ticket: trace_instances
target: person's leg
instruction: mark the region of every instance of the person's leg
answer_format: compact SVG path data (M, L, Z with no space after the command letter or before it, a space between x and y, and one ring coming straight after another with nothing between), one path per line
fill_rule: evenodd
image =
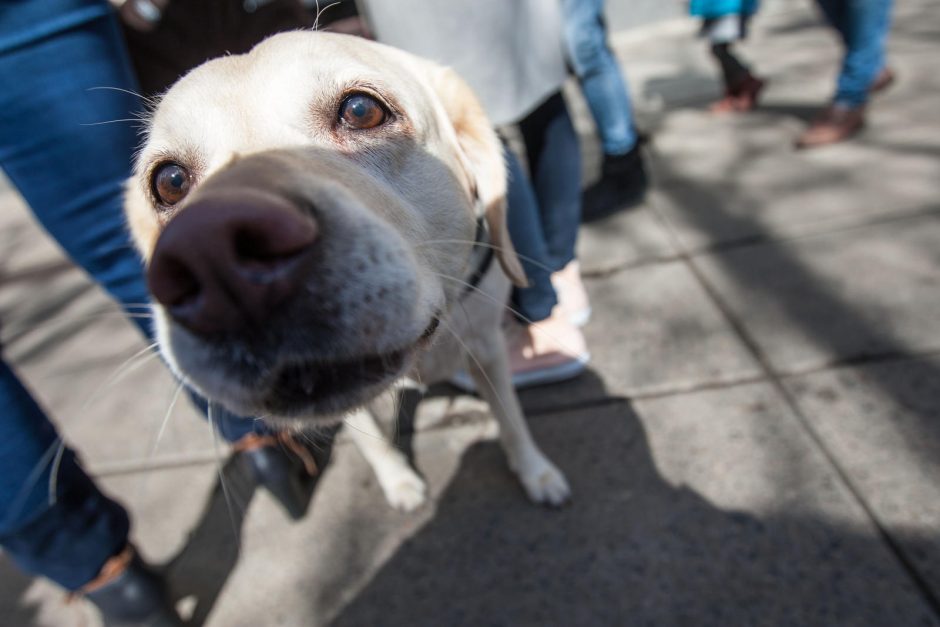
M891 0L817 0L827 20L838 32L845 46L845 53L832 102L797 140L796 145L800 148L809 148L827 145L845 140L856 134L864 125L866 104L872 91L883 89L893 80L893 75L885 65L885 45L890 22Z
M523 239L523 248L532 250L538 265L529 260L526 272L533 271L532 287L514 290L516 302L537 324L520 327L510 334L508 345L514 384L518 387L563 380L577 375L583 370L589 357L582 334L573 320L580 312L572 311L573 293L580 292L581 309L589 309L574 259L581 200L580 176L581 172L579 144L561 94L557 92L519 124L525 144L529 165L531 185L521 186L510 184L509 200L510 232L514 244ZM510 175L518 181L526 181L517 161L510 159ZM522 223L512 224L523 219L522 211L513 216L514 207L518 209L522 200L526 209ZM569 281L559 281L562 275Z
M846 50L836 88L834 103L852 107L863 107L868 99L870 90L878 75L885 65L885 47L890 24L891 0L845 0L844 16L839 29L845 44Z
M0 103L0 165L43 225L73 259L88 271L123 306L140 312L149 300L142 274L142 263L129 244L121 208L123 185L130 172L130 160L137 142L136 129L126 120L143 105L133 96L120 90L134 91L135 85L108 2L89 0L50 0L46 2L22 2L0 9ZM150 329L142 317L133 319L148 336Z
M575 258L575 248L581 213L581 163L579 142L562 95L557 92L547 100L521 122L520 127L526 147L530 171L548 255L548 263L553 272L559 271Z
M126 512L116 503L101 493L80 467L73 452L67 448L60 450L60 441L54 427L5 362L0 361L0 407L4 408L0 422L0 457L3 461L3 471L0 475L0 546L25 572L44 575L70 590L78 589L97 576L105 562L120 551L127 543L129 523Z
M45 0L17 4L16 10L0 5L0 81L5 87L0 93L0 166L25 199L38 220L72 258L114 297L125 309L136 314L130 319L152 340L150 320L145 316L150 300L143 273L143 264L129 240L122 209L124 183L130 175L132 156L138 141L134 115L142 109L143 102L133 94L137 87L117 25L108 3L103 0ZM263 424L220 411L217 423L222 436L233 442L248 433L265 431Z
M648 184L639 144L628 87L620 68L607 42L607 32L603 14L604 0L563 0L565 23L565 39L570 59L600 135L604 156L600 178L584 195L584 219L588 221L601 218L623 207L634 205L644 197Z
M507 344L513 383L517 387L553 382L573 377L583 370L589 357L580 330L563 315L558 315L558 298L553 284L552 257L544 232L543 217L533 185L516 157L506 148L506 157L509 180L507 195L507 224L513 245L518 253L530 286L513 290L512 304L520 319L518 324L507 325L508 333ZM466 371L460 371L451 381L465 389L476 389L473 380Z
M24 572L49 578L68 590L84 594L97 605L108 622L173 626L181 624L166 596L162 581L135 553L128 541L129 521L127 513L120 505L103 494L84 471L73 452L62 444L52 424L6 363L0 360L0 455L4 470L0 475L0 547Z
M713 43L710 49L712 54L718 62L721 69L724 82L727 91L731 92L747 78L750 74L749 68L740 61L733 53L731 49L732 44L728 42Z
M749 16L741 14L728 14L723 16L706 18L703 22L701 33L710 41L710 50L721 70L724 86L724 96L710 106L710 110L715 113L749 112L756 107L759 96L765 85L765 81L755 76L747 65L733 52L733 45L745 37Z
M79 75L98 64L94 61L112 52L106 41L116 37L107 2L29 1L0 7L0 116L0 165L33 206L59 207L73 221L67 226L48 215L38 215L40 220L68 233L69 252L88 258L94 271L100 272L107 288L125 303L144 304L147 296L135 256L130 263L118 263L119 256L110 247L128 248L120 219L96 223L95 203L107 203L111 197L119 199L132 143L122 141L104 125L105 140L126 150L124 167L117 176L98 152L81 152L90 145L86 140L75 153L62 148L80 131L89 131L79 123L89 121L87 109L78 112L86 117L77 119L59 105L85 99L90 92L75 90L71 74ZM125 511L101 494L79 467L71 450L61 449L61 462L54 464L61 444L53 426L7 365L0 362L0 457L5 463L0 482L0 543L26 571L43 574L73 590L95 577L106 560L126 545L128 523ZM127 107L113 107L109 111L127 112ZM108 205L120 215L118 205ZM84 210L95 214L87 219ZM66 184L70 194L61 193Z
M606 155L624 155L636 145L637 139L629 91L618 64L608 45L603 13L604 0L563 0L565 23L565 38L570 60L596 124Z
M817 3L824 17L831 27L836 30L840 37L845 38L845 19L847 3L846 0L817 0Z
M513 307L528 321L536 322L548 318L557 302L556 294L551 282L550 258L543 230L538 203L530 179L513 153L507 147L505 151L508 171L507 209L507 225L513 245L518 253L530 285L525 288L516 288L513 293Z

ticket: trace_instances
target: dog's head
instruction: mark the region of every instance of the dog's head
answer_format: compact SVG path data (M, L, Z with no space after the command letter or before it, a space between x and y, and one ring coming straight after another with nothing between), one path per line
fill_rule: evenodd
M504 270L518 284L525 280L505 231L505 179L502 148L470 90L452 71L382 45L341 35L296 31L267 39L248 54L215 59L192 71L168 91L155 111L128 190L127 213L135 243L146 258L161 351L177 374L205 396L239 413L285 417L331 417L365 403L405 373L422 347L433 339L439 320L462 290L478 221L484 219Z

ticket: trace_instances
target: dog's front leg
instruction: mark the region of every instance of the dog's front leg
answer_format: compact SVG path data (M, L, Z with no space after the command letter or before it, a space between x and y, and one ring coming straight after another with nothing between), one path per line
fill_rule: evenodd
M366 409L360 409L344 420L351 436L373 470L387 500L394 508L404 511L414 510L425 502L427 490L425 482L410 465L404 454L396 448L380 428L371 412Z
M558 507L570 498L570 489L564 475L538 448L526 423L516 392L512 385L507 351L502 333L494 333L486 339L485 345L468 357L467 367L482 397L489 405L500 425L500 438L511 468L518 476L530 500Z

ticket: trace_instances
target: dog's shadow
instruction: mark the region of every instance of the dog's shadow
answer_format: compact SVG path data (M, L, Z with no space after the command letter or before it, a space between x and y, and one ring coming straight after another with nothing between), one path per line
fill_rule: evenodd
M557 512L531 505L506 467L504 455L495 441L482 442L465 450L456 475L436 501L433 518L405 542L334 619L333 625L634 625L837 624L880 625L930 622L929 611L872 528L827 517L811 507L771 508L759 515L716 506L691 488L668 481L656 466L644 426L628 399L608 399L583 408L534 416L530 422L539 445L565 472L573 488L574 502ZM766 468L779 492L767 502L785 503L788 489L807 498L844 498L822 479L796 464L786 468ZM719 493L752 480L746 476L722 476L722 469L702 468ZM597 376L588 372L581 386L603 385ZM853 509L841 499L841 508Z
M691 431L693 442L682 441L684 431L656 425L657 452L668 459L660 470L646 432L656 412L639 416L628 399L606 397L602 379L590 371L571 383L526 391L522 396L536 440L567 476L574 492L574 502L557 511L531 505L509 470L498 442L484 441L453 452L459 459L456 472L419 517L428 522L413 527L415 518L384 511L377 490L336 520L341 534L318 537L323 546L306 550L331 574L308 594L314 613L334 625L656 625L931 624L930 609L876 532L861 518L841 519L855 510L812 453L776 454L793 443L757 438L726 461L695 453L695 446L729 446L710 437L736 437L734 430L716 428L717 436L701 435L710 428L704 422ZM224 491L217 485L195 530L167 571L175 596L196 599L189 625L203 625L239 557L240 518L231 519ZM449 436L411 428L419 396L409 391L401 403L400 442L420 459ZM746 513L714 503L681 480L695 484L699 474L713 499L734 502L738 489L754 495L753 486L766 482L768 495ZM233 458L222 469L229 495L247 505L255 489ZM379 548L394 540L395 549L373 575L369 538ZM347 478L357 485L372 473L361 459ZM689 459L678 462L661 448L671 442ZM937 538L907 538L910 547L927 546ZM350 546L370 554L350 561ZM453 395L453 390L436 388L428 396ZM446 420L433 428L446 431L454 428ZM723 419L704 412L702 421ZM788 432L771 426L769 435ZM750 468L754 477L736 471Z

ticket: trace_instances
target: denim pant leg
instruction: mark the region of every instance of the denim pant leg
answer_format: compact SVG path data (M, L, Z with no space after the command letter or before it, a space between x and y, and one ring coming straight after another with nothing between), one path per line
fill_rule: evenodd
M891 0L819 0L819 4L831 25L839 32L845 46L842 68L838 77L834 102L854 107L865 104L868 100L870 86L885 64L885 47L890 24Z
M143 264L129 240L122 209L124 184L130 174L132 155L138 144L137 127L129 121L142 107L142 101L131 94L137 86L116 20L106 0L31 0L0 3L0 109L0 165L23 196L40 222L72 259L129 311L143 312L150 300L143 272ZM220 410L217 422L221 435L231 442L250 432L264 432L264 425ZM146 336L152 339L150 320L139 315L132 318Z
M559 91L519 123L526 147L533 186L538 204L541 222L552 271L559 271L575 258L575 250L581 214L581 158L578 138L563 98Z
M95 577L105 562L127 543L129 525L128 516L122 507L102 494L80 467L72 451L64 448L57 466L54 498L50 497L52 485L51 476L60 441L52 424L6 364L0 361L0 455L2 470L0 474L0 545L19 567L29 573L48 577L68 589L75 590Z
M121 209L123 190L136 140L136 130L126 123L92 124L125 118L140 105L135 98L119 91L91 89L96 87L135 88L113 12L105 0L0 0L0 154L0 165L28 202L41 223L72 257L126 308L135 308L149 301L141 264L128 239ZM4 465L0 490L0 543L26 570L48 576L68 588L78 587L96 575L102 563L127 541L127 520L122 508L102 495L77 464L72 453L65 449L56 474L57 498L49 499L51 463L59 443L53 426L7 365L0 361L0 459ZM255 429L254 421L242 420L237 424L247 432ZM150 335L150 326L135 318L142 331Z
M603 14L604 0L562 0L565 23L565 38L571 63L577 76L601 138L605 155L622 155L633 149L637 140L629 91L619 66L607 42L607 32Z
M513 289L513 306L526 321L535 322L548 318L557 302L557 297L551 282L550 259L541 220L538 202L530 180L519 161L511 151L505 150L509 180L507 194L507 226L513 245L518 253L529 283L529 287Z

